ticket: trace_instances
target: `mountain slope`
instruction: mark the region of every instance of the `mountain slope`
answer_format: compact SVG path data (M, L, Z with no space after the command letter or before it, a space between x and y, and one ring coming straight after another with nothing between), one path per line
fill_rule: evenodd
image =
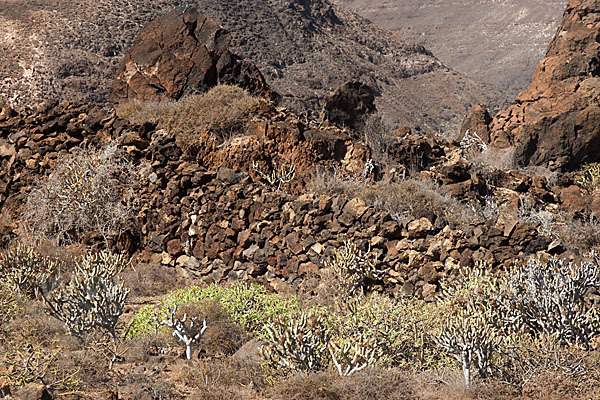
M557 28L568 0L406 0L401 2L388 0L333 0L338 4L355 10L362 15L385 28L397 31L403 36L427 47L437 57L452 68L476 79L498 85L512 97L528 86L537 63L544 55L545 50Z
M333 6L325 0L242 0L234 2L209 0L159 1L137 0L72 1L60 0L19 2L14 0L0 0L0 50L4 56L0 64L0 97L12 105L29 104L43 99L78 100L97 102L104 101L117 64L135 36L148 21L176 6L198 6L201 12L215 19L233 33L233 51L254 61L262 71L271 85L284 96L285 104L296 103L318 105L319 100L342 83L352 78L361 78L376 88L381 95L377 100L378 108L394 123L436 131L455 126L473 103L484 102L496 106L502 97L495 88L487 87L451 71L425 49L378 27L352 12Z

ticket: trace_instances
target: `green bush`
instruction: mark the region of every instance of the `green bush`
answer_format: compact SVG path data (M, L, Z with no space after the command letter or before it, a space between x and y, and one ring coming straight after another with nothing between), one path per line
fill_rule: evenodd
M152 332L156 325L154 320L156 316L163 315L167 309L167 305L185 305L203 303L209 301L216 301L230 314L233 321L240 324L250 333L261 337L265 333L264 326L277 317L284 317L301 311L296 296L285 298L276 294L268 293L265 287L257 284L251 285L239 284L229 287L212 284L207 287L194 286L170 292L158 307L154 306L143 306L132 319L129 329L129 335L133 336Z

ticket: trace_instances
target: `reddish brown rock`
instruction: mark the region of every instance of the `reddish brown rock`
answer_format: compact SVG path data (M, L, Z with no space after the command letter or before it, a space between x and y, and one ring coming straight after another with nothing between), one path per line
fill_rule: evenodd
M573 185L568 187L561 190L559 194L561 203L564 208L572 211L577 212L586 213L587 209L588 203L581 192L580 187Z
M372 88L358 80L354 80L340 85L325 101L321 114L321 120L336 124L343 126L354 127L358 123L367 115L376 111L374 100L374 96Z
M490 142L490 130L489 126L492 120L492 119L486 107L480 103L472 107L472 108L463 120L460 130L460 135L463 136L467 130L478 135L480 138L486 142Z
M496 115L491 124L491 140L496 146L503 147L513 144L516 148L515 159L521 165L541 165L556 168L572 168L583 162L591 162L600 160L600 56L600 3L596 0L571 0L568 5L564 14L562 23L548 49L546 56L538 65L531 84L528 89L518 95L514 105Z
M158 101L166 99L178 99L185 95L198 92L203 92L220 83L238 85L253 93L274 99L277 95L270 89L257 67L250 61L241 59L229 51L231 39L230 33L211 19L200 14L196 8L185 9L179 8L149 23L139 34L120 65L118 74L112 85L110 100L115 103L133 100L148 101Z

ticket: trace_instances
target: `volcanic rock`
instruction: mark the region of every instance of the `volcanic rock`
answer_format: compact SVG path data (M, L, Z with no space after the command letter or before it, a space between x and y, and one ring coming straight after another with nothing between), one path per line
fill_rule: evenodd
M353 80L340 85L325 101L321 114L321 121L325 121L343 126L354 127L367 115L376 111L374 100L374 94L372 88L358 80Z
M522 165L541 165L553 168L571 169L583 162L592 162L600 160L600 106L598 102L600 98L600 2L596 0L571 0L568 5L561 25L548 49L546 56L538 65L531 84L528 89L518 95L515 102L511 107L495 116L491 126L492 143L502 148L512 144L516 147L515 160Z
M269 88L257 67L250 61L241 59L229 51L231 36L227 31L213 20L199 13L196 8L185 9L178 8L148 24L139 34L121 64L110 95L111 101L118 103L128 100L157 101L168 99L177 99L188 94L205 91L218 84L234 84L244 88L252 93L275 99L275 93Z
M472 133L474 133L487 143L490 139L489 124L491 123L492 119L486 107L481 104L476 104L465 117L460 128L460 135L463 136L468 129Z

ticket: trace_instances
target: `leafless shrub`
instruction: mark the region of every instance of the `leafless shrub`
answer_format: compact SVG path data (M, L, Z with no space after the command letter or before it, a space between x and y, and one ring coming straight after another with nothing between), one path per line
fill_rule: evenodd
M23 219L25 233L37 242L48 239L58 244L80 242L87 233L99 233L107 243L110 235L120 228L125 227L133 212L131 197L133 186L137 180L136 167L126 159L124 153L113 143L102 149L79 149L73 154L58 161L54 170L46 180L29 194Z
M377 269L378 257L376 253L371 251L370 246L365 253L358 248L357 244L349 240L345 240L342 247L334 249L332 260L325 260L324 265L328 268L332 268L336 273L340 281L345 288L350 297L360 289L360 293L364 293L365 286L370 282L379 281L386 275L386 271Z
M75 277L65 286L57 289L48 296L44 297L45 302L51 315L63 322L72 335L79 337L84 333L96 327L101 328L110 334L113 341L117 341L116 325L122 313L129 290L124 287L123 282L117 283L113 278L129 264L122 255L117 255L107 252L98 253L86 255L76 266Z
M180 342L186 346L186 359L191 361L192 355L192 344L198 342L201 337L207 329L206 319L204 319L201 327L196 322L199 317L191 317L187 325L187 312L180 319L176 316L178 304L176 304L172 307L167 305L167 310L165 316L166 318L162 320L156 319L156 323L159 325L164 325L173 329L172 335Z
M484 176L495 173L500 170L513 170L517 168L515 161L515 151L514 147L510 147L502 149L493 147L488 147L479 137L475 137L469 133L470 138L465 137L460 143L463 157L469 162L476 171L482 172Z
M363 179L356 177L343 176L338 169L330 170L319 168L313 172L311 181L308 187L308 190L314 193L328 195L345 194L354 197L360 190L364 189L366 185Z
M327 347L330 340L330 335L322 318L314 315L310 316L305 311L300 314L290 317L287 321L280 319L273 322L266 326L266 339L269 344L261 349L263 357L274 366L296 371L306 372L322 370L326 367L326 359Z
M188 153L205 144L202 139L202 135L207 132L213 134L218 144L236 135L243 133L252 114L256 112L260 102L257 98L251 96L244 90L236 86L218 85L204 94L193 96L179 101L169 113L163 119L160 126L164 126L168 131L176 134L176 143Z
M364 141L365 144L371 149L373 158L380 162L385 162L388 160L388 156L390 145L394 142L395 138L392 134L392 129L381 115L377 114L369 114L357 130L359 135Z
M372 205L381 210L389 212L395 220L407 222L413 219L417 212L426 210L431 211L437 216L451 223L462 223L474 221L478 216L468 206L442 191L434 182L422 179L408 179L393 183L382 182L368 187L360 192L361 198L368 204Z
M464 135L459 144L463 154L468 151L472 150L481 152L487 150L488 148L487 144L478 136L476 132L472 132L467 129Z
M563 242L567 248L576 250L583 254L593 250L600 250L600 221L598 217L592 214L581 219L576 219L566 215L559 214L558 221L554 226L553 232L555 236Z

